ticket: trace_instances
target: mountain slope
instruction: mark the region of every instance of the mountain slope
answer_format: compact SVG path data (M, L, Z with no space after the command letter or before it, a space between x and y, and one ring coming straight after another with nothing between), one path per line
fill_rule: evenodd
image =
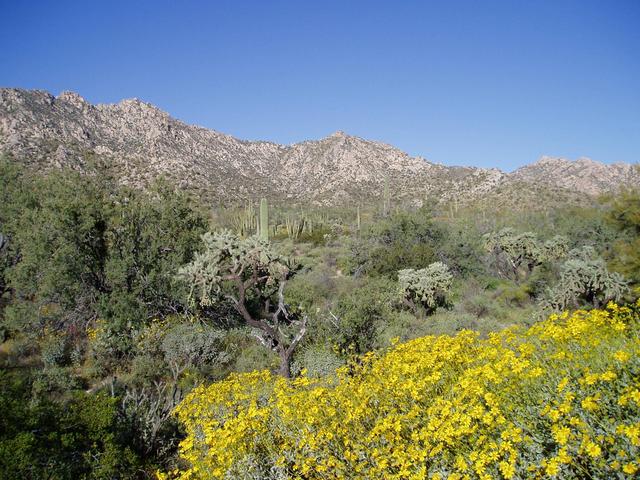
M543 184L550 186L575 190L590 195L596 195L610 190L617 185L624 184L637 184L638 178L638 169L629 164L619 163L607 165L594 161L588 158L580 158L573 162L562 158L544 156L536 162L520 168L509 176L512 180Z
M89 168L89 159L101 159L124 184L143 187L160 175L167 176L183 188L192 190L210 202L239 202L265 196L277 202L311 202L319 204L347 204L382 197L386 181L396 203L420 203L427 198L466 203L522 183L579 191L591 196L616 188L622 183L640 184L640 176L628 165L606 165L584 160L573 162L556 159L544 159L510 174L494 169L442 166L407 154L389 145L337 132L325 138L286 146L264 141L245 141L211 130L183 123L151 105L135 99L112 104L92 105L75 93L65 92L55 97L44 91L0 88L0 152L9 153L18 161L40 168L58 168L64 166L82 170Z

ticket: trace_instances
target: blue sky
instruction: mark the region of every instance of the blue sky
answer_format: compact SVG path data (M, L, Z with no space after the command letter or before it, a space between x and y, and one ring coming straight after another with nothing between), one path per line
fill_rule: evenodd
M414 155L445 164L473 165L511 170L545 155L572 157L587 156L605 162L640 162L640 0L618 1L386 1L140 1L0 1L0 86L46 89L55 94L65 90L76 91L93 103L114 102L135 96L158 106L179 119L247 139L264 139L286 144L325 136L337 130L390 143Z

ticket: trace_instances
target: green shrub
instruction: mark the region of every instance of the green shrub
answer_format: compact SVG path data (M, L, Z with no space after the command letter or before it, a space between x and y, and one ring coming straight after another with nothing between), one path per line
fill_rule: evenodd
M334 373L340 367L344 365L344 361L330 348L320 345L313 345L303 349L297 354L292 366L292 370L295 375L299 375L304 370L307 376L312 377L323 377Z

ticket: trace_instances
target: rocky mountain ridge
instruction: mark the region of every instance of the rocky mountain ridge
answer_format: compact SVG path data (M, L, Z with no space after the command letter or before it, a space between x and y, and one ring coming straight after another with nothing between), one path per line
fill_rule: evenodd
M238 203L265 196L277 202L328 204L351 204L381 198L386 184L396 202L419 204L428 199L447 202L463 203L530 185L550 191L571 191L574 196L591 196L616 189L623 185L640 185L640 172L630 164L605 165L585 158L573 162L557 158L545 157L510 174L498 170L469 167L451 167L432 163L420 157L413 157L390 145L337 132L325 138L286 145L263 141L246 141L212 130L183 123L152 105L136 99L124 100L116 104L93 105L76 93L64 92L56 97L44 91L3 88L0 92L0 151L25 164L44 169L66 167L82 170L88 169L91 161L100 160L125 184L142 188L159 176L166 176L183 188L191 190L210 202Z

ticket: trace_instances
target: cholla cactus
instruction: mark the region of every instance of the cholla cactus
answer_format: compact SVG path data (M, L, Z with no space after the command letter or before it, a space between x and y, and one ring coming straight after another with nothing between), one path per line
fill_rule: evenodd
M446 264L439 262L435 262L425 268L417 270L411 269L403 269L398 272L398 281L400 294L404 300L410 302L413 306L418 305L422 305L429 312L434 311L437 307L446 304L446 296L450 290L453 278L449 268Z
M513 228L505 228L499 231L484 236L485 248L496 255L498 267L500 271L500 259L506 261L511 275L516 280L520 279L523 271L525 279L531 273L536 266L544 262L561 258L566 255L568 248L568 243L565 237L557 236L543 243L539 241L536 234L532 232L525 232L518 234Z
M586 246L579 249L572 250L569 254L569 258L562 266L560 280L556 286L548 291L546 296L542 301L543 307L555 310L561 310L570 307L592 306L596 308L610 300L619 301L628 290L627 282L620 274L609 272L603 259L599 257L593 247Z
M290 318L284 302L283 294L285 283L290 272L290 262L273 251L269 243L263 239L256 237L242 239L227 230L220 233L207 233L202 237L205 248L203 252L197 254L192 262L180 269L179 274L190 287L190 297L202 306L208 306L221 302L230 302L246 323L256 331L256 337L261 343L277 352L281 360L280 374L286 377L290 376L290 364L294 349L306 331L306 317L300 321Z
M263 286L267 287L276 285L289 274L288 261L277 254L271 248L269 243L258 237L254 236L244 239L226 230L218 233L205 233L202 237L205 248L203 252L196 253L194 260L179 270L179 275L190 285L190 298L195 300L203 306L209 306L221 301L227 300L240 301L231 294L228 282L246 278L250 275L254 275L258 283L252 287ZM246 290L244 296L254 292Z
M551 239L546 241L542 246L539 259L542 261L550 261L560 259L566 256L568 252L568 238L558 235Z

